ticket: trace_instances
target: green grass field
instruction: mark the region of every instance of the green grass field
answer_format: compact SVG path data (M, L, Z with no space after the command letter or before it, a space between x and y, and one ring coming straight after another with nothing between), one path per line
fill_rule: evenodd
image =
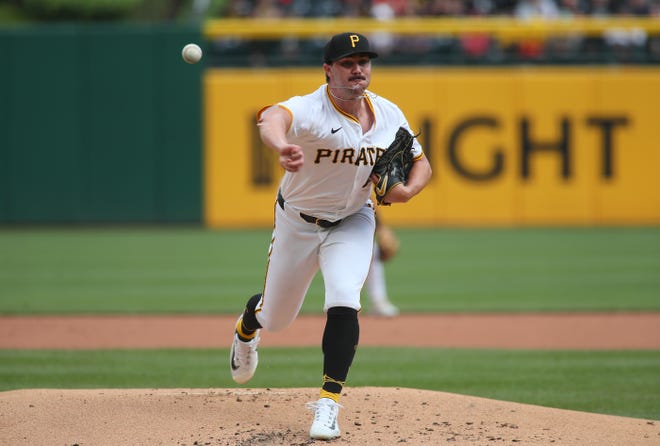
M596 229L398 229L402 251L387 267L390 295L405 312L544 311L660 311L660 228ZM0 229L0 314L238 313L247 297L258 291L263 279L269 230L215 231L196 229ZM548 406L660 420L660 351L627 351L593 352L360 348L348 386L395 386L431 389ZM227 372L227 350L26 351L0 350L0 390L21 388L176 387L235 387ZM319 386L321 349L281 349L262 349L260 368L250 387ZM303 311L318 314L322 304L321 280L316 278Z
M463 230L457 229L397 230L402 243L401 253L387 265L389 291L393 300L406 312L541 311L660 311L660 228L625 229L517 229ZM266 230L238 231L215 231L196 229L67 229L63 230L0 230L0 314L46 313L235 313L241 310L247 297L261 290L270 232ZM317 276L302 312L319 312L322 305L322 282Z
M660 420L660 352L638 351L587 352L575 351L538 352L534 351L471 350L360 347L349 377L348 387L371 386L404 387L434 390L569 409ZM0 390L24 388L235 388L228 369L228 349L218 350L134 350L98 351L0 351ZM248 387L319 387L321 382L320 366L322 358L320 348L265 348L260 351L260 367Z

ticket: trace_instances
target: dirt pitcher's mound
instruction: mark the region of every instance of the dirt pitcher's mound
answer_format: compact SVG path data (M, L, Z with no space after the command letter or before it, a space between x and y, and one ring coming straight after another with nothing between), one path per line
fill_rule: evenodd
M309 439L308 434L312 413L305 409L305 403L317 399L317 389L252 389L20 390L0 393L0 444L37 446L42 445L92 446L141 445L308 445L326 443ZM371 445L429 444L478 445L502 444L513 445L655 445L660 444L660 423L654 421L569 411L424 390L367 387L345 389L339 420L342 436L330 444Z

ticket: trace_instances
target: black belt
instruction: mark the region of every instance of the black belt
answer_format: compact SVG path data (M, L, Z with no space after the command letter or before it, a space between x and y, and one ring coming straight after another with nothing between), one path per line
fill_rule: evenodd
M342 222L341 219L333 222L326 220L320 219L303 213L299 213L300 217L307 222L315 224L323 228L330 228L336 226ZM284 210L285 201L280 191L278 191L277 200L280 207Z

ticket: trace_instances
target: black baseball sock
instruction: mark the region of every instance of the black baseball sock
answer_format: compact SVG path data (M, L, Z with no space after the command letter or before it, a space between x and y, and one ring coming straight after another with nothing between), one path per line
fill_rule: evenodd
M337 401L344 385L357 348L359 337L359 324L356 310L346 307L335 307L328 310L326 324L323 336L322 347L324 356L323 369L323 383L321 391L321 397L328 397Z
M246 342L251 340L255 337L256 330L262 328L262 327L256 318L255 311L258 304L261 298L262 294L256 294L250 298L247 304L242 317L237 325L236 329L239 339Z

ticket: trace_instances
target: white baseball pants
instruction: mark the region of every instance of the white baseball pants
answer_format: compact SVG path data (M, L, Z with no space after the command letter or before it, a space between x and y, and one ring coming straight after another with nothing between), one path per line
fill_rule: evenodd
M287 327L295 320L301 308L310 285L316 273L320 268L323 278L325 290L324 312L333 307L341 306L360 310L360 293L368 273L373 252L373 242L375 226L375 215L371 205L365 205L356 213L344 219L339 225L326 229L303 220L298 212L285 203L283 210L276 202L275 207L275 223L269 253L263 296L256 309L256 317L263 328L269 331L277 331Z

